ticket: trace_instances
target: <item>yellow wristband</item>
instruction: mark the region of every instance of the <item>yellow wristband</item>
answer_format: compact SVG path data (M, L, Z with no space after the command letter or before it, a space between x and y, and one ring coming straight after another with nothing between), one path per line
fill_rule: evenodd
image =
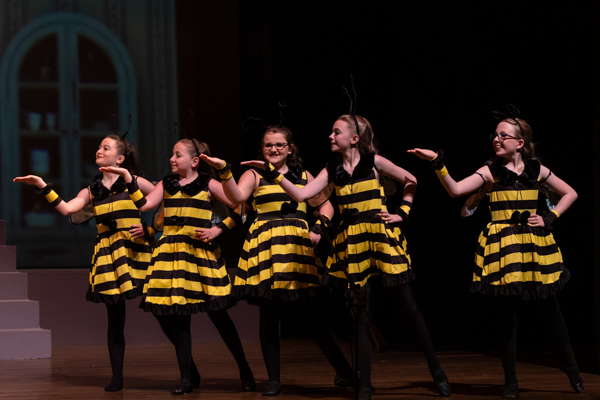
M435 171L439 178L441 179L448 175L448 171L445 165L442 169L436 170Z
M227 180L233 177L231 170L227 170L225 173L220 175L220 179L223 180Z
M560 217L560 214L554 209L550 212L553 213L556 215L557 219Z
M283 174L279 174L274 180L274 182L278 184L283 180L284 176Z
M407 216L409 213L411 208L407 205L401 205L399 208L405 212Z
M219 169L222 169L226 167L227 163L224 159L223 164Z

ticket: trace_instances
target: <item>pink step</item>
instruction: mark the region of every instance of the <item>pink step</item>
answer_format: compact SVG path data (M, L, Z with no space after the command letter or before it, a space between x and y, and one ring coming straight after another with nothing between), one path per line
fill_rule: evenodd
M45 329L33 328L31 329L0 329L0 360L24 359L39 358L51 358L51 331Z
M27 290L28 290L27 281L27 274L18 272L0 272L0 300L26 300L28 295Z
M0 246L0 272L16 272L16 246Z
M25 300L0 300L0 330L7 329L28 329L39 328L39 304L37 301Z

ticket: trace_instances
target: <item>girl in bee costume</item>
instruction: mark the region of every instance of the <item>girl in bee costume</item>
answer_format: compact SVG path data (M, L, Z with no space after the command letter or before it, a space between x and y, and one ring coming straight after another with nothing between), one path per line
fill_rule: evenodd
M499 297L501 308L500 340L503 347L502 363L505 375L504 399L515 399L519 397L518 384L516 373L516 345L518 318L522 309L532 309L543 315L550 331L561 353L561 368L568 376L572 387L578 393L584 393L578 366L571 348L565 324L555 295L571 277L564 265L562 256L551 232L553 223L570 207L577 197L576 192L536 159L531 127L525 120L518 118L519 112L514 106L508 104L508 115L497 112L493 114L501 120L491 138L496 156L469 177L457 182L450 176L442 161L443 154L419 148L408 151L423 159L430 160L443 186L453 198L479 190L487 194L492 220L480 234L477 247L471 292L494 295ZM552 211L548 210L541 188L543 183L562 196Z
M126 184L121 176L108 171L96 176L89 187L80 191L77 197L67 202L63 201L53 189L51 184L46 184L42 178L32 175L14 178L14 182L24 182L37 187L39 192L63 215L72 215L81 211L86 207L92 206L98 231L86 297L88 301L105 303L108 315L108 330L107 339L113 377L111 383L104 389L109 392L120 391L123 386L123 363L125 347L124 331L126 311L124 300L135 298L141 294L152 252L148 242L150 234L154 234L151 228L145 228L141 223L139 211L130 199ZM102 167L120 167L127 170L132 174L136 174L138 169L133 146L125 138L126 133L121 137L113 133L104 138L96 153L96 164ZM137 177L139 187L143 193L150 193L155 187L143 177Z
M253 194L253 206L257 216L250 228L242 252L234 284L234 295L238 298L243 298L260 307L260 341L269 381L262 395L275 396L281 392L280 371L280 349L279 328L283 304L289 301L303 301L303 305L308 307L309 322L317 344L337 373L334 384L341 387L350 386L352 381L352 370L340 349L331 330L327 329L327 321L319 305L320 298L315 292L321 285L321 264L313 249L320 239L320 221L310 232L306 221L307 202L296 202L280 188L270 175L261 170L249 170L242 175L237 186L230 170L231 166L222 160L203 156L206 161L217 168L221 168L220 174L225 192L232 202L244 202ZM259 156L276 166L293 184L302 187L313 179L309 172L302 168L290 130L282 125L267 127L262 138ZM334 211L328 200L317 198L307 201L323 215L330 218Z
M199 154L208 152L208 145L195 139L183 139L175 144L170 162L173 175L169 175L159 182L154 190L145 197L139 192L137 180L124 169L112 168L104 169L123 175L128 186L131 199L140 210L145 211L152 209L163 202L163 235L154 251L144 285L141 308L154 314L163 331L175 347L181 376L181 385L172 390L172 394L179 395L192 392L194 387L200 384L200 375L192 358L190 322L192 314L206 311L238 363L244 391L254 390L256 386L235 327L226 310L232 303L230 298L231 286L223 258L218 245L212 241L223 232L236 225L233 216L211 228L212 210L211 201L213 197L231 207L236 208L225 196L220 183L213 179L207 165L198 158Z

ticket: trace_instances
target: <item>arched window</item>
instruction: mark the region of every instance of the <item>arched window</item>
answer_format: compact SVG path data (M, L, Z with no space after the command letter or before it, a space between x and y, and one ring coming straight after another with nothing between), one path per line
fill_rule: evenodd
M29 174L41 175L47 182L52 182L57 192L66 200L73 198L99 172L95 163L95 151L104 136L112 132L113 114L116 114L117 130L122 134L127 128L130 113L135 119L127 138L136 141L136 91L134 71L129 55L118 37L100 22L80 14L61 12L46 15L30 23L15 36L2 59L0 70L0 130L2 185L2 217L6 222L8 244L17 245L19 267L59 267L88 266L95 229L93 225L73 226L50 206L43 197L35 194L30 186L11 182L14 177Z

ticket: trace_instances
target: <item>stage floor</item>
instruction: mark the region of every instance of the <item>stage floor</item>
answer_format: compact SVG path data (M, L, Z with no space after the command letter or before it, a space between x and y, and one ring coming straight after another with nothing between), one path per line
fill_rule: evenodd
M265 399L261 394L267 378L258 342L244 342L244 348L258 384L258 391L246 393L240 391L241 386L235 362L223 344L194 344L193 355L202 376L201 387L182 397L174 397L168 392L177 385L179 377L174 350L170 345L149 346L131 345L126 348L124 389L116 393L107 393L102 389L111 379L107 348L102 346L53 348L52 359L0 361L0 399L58 399L65 400L198 398L214 400L235 399ZM278 398L291 400L312 398L321 399L354 399L352 390L337 389L333 385L334 372L311 340L303 339L282 340L282 393ZM438 397L421 353L387 352L373 355L373 384L376 389L373 399L430 399ZM555 367L556 361L552 354L537 352L521 352L517 366L520 382L521 399L551 400L556 399L600 399L600 376L582 372L586 394L579 395L572 392L567 377ZM452 385L452 399L501 399L503 385L503 376L499 358L494 355L462 352L439 352L440 360ZM349 345L343 342L342 347L348 350Z

